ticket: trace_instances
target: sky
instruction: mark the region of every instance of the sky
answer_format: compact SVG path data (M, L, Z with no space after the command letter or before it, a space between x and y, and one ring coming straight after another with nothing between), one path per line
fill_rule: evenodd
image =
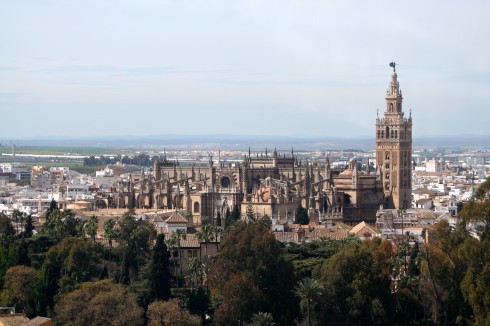
M211 0L44 0L0 1L0 139L21 139L37 137L138 136L171 134L198 135L216 134L319 137L374 137L376 112L384 113L386 92L392 71L388 62L396 61L398 77L404 98L403 108L406 114L412 109L414 136L472 134L489 135L490 103L490 1L439 1Z

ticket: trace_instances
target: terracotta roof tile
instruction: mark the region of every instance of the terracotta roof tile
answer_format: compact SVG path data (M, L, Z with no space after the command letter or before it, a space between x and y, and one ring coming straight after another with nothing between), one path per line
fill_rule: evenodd
M170 217L165 220L166 223L187 223L188 221L178 212L174 212Z

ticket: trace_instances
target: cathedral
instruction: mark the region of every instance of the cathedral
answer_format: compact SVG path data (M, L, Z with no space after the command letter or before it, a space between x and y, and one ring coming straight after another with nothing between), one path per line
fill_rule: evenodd
M150 208L161 210L185 210L191 213L194 224L200 224L201 218L205 216L215 223L218 216L224 217L227 211L236 207L240 209L242 219L250 218L259 219L266 215L278 221L294 220L295 211L299 204L308 210L310 220L330 224L341 222L349 224L356 224L363 221L373 224L376 220L376 213L379 208L409 208L411 203L411 166L412 122L411 117L405 118L402 109L402 96L393 62L393 72L386 96L386 110L383 118L376 117L376 171L362 171L357 161L351 160L343 169L332 169L328 157L322 162L303 162L296 157L293 151L289 153L279 153L275 150L271 153L253 154L249 151L241 163L222 163L220 157L214 163L212 157L206 165L182 165L177 161L170 161L165 158L155 161L151 175L130 176L129 181L120 185L117 197L112 200L112 207Z

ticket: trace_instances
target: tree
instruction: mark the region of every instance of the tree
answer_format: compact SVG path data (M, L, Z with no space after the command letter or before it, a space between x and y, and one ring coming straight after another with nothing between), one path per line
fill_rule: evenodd
M431 241L425 245L422 254L420 282L420 286L424 297L429 303L431 309L432 319L435 324L440 323L447 323L452 324L465 321L469 322L470 314L467 312L471 309L462 292L461 284L470 267L481 265L481 257L478 251L478 241L470 236L464 225L460 224L454 229L445 221L441 221L429 230Z
M99 221L97 216L93 215L92 215L85 226L85 231L87 236L89 236L95 243L97 231L98 229L98 225Z
M227 228L228 228L228 227L232 222L231 217L231 213L229 207L226 208L225 219L224 227Z
M156 236L156 231L153 225L146 220L136 219L133 210L128 210L119 221L119 229L116 234L120 250L123 254L123 261L121 275L122 282L125 284L129 284L129 282L138 277L140 266L144 265L149 257L152 248L152 244Z
M46 221L48 221L52 212L59 209L58 206L57 202L56 202L53 197L52 201L51 199L50 207L47 209L46 214Z
M251 319L251 324L250 322L249 326L273 326L275 325L272 314L268 313L261 312L254 314Z
M248 205L246 211L247 221L254 221L256 220L255 215L255 211L254 213L252 205Z
M102 281L82 283L79 289L67 294L62 297L55 307L56 316L54 321L58 325L106 325L110 324L115 325L143 325L143 309L138 306L135 296L124 286L120 284L115 284L110 280L102 280Z
M295 283L292 265L283 258L280 244L265 226L257 223L248 223L240 222L227 236L221 244L221 249L211 267L209 278L211 289L213 296L219 298L222 303L216 310L217 325L235 324L239 321L248 323L254 313L263 312L271 312L278 325L288 325L297 316L296 299L291 295Z
M295 222L296 224L307 225L309 224L309 220L308 213L307 209L302 207L301 204L299 204L296 209L295 214Z
M241 214L240 209L238 205L234 205L232 210L231 215L232 222L236 222L240 220L240 216Z
M221 218L221 213L219 212L217 213L216 222L216 226L217 226L221 227L222 223Z
M107 240L109 245L109 248L112 249L113 245L113 243L112 242L115 237L117 237L117 233L115 229L116 222L112 219L107 219L109 220L104 221L104 236Z
M163 234L159 234L157 237L156 244L153 250L153 254L152 259L150 263L150 271L148 277L150 284L150 297L153 299L167 300L170 296L170 284L169 261L169 254L165 243Z
M213 229L213 225L207 224L200 227L202 228L195 234L196 238L201 242L204 242L205 246L205 256L207 256L207 243L213 241L214 237Z
M321 310L319 316L319 324L351 325L387 324L390 319L390 306L391 302L390 287L391 280L388 276L383 274L381 268L367 247L356 244L352 244L343 248L336 254L326 261L316 276L324 289L320 304Z
M314 304L316 304L322 293L322 287L318 280L310 278L306 278L301 280L295 288L295 293L300 299L300 305L303 311L307 310L306 311L307 318L308 322L308 326L312 325L311 324L311 316Z
M70 236L74 237L78 237L82 236L80 225L82 222L78 219L75 216L70 210L63 210L63 211L55 209L50 213L49 217L43 227L42 231L46 234L54 236L57 240L61 242L64 237Z
M270 218L266 213L258 222L262 224L266 227L270 229L272 226L272 222Z
M179 248L177 235L176 237L174 232L169 238L165 241L171 256L174 269L174 277L176 281L178 279L177 274L177 260L175 256L178 252ZM180 254L179 257L181 256Z
M33 224L33 219L31 214L28 214L25 220L24 228L23 237L27 238L31 238L33 236L33 232L35 228Z
M202 277L204 273L204 268L203 263L200 258L194 257L190 257L188 261L188 269L191 275L190 277L191 281L191 287L193 288L201 285L202 283Z
M1 243L0 244L4 246L8 246L13 238L15 234L15 228L14 228L10 219L2 213L0 213L0 239Z
M11 215L11 219L15 222L15 226L16 234L20 234L21 232L20 228L19 227L23 224L25 220L27 215L24 213L23 213L16 209L14 209Z
M181 308L181 302L177 299L172 299L168 301L156 301L149 305L147 313L148 323L149 326L171 325L174 326L196 326L200 325L200 321L199 317L191 314L187 311Z
M187 237L186 232L185 230L181 229L177 229L173 234L173 235L176 239L177 245L179 252L179 262L180 270L181 276L180 274L180 279L183 279L182 270L182 256L180 252L181 242L182 240L186 240Z
M197 315L201 316L201 325L205 325L206 313L209 309L210 301L210 294L204 287L200 286L196 289L192 289L188 296L188 308L191 313Z
M80 283L97 277L99 273L98 266L100 254L98 245L83 238L66 237L62 242L50 248L46 254L46 257L40 271L36 287L39 298L39 304L36 312L40 315L44 315L54 307L54 304L58 296L71 291Z
M1 301L4 306L13 306L18 311L24 312L29 318L35 316L36 295L35 290L35 286L37 275L36 270L30 267L20 265L9 268L6 273L4 279L5 284L1 294Z
M216 243L216 249L217 253L219 249L219 239L220 241L224 231L222 227L220 226L215 226L212 228L213 236L213 237Z

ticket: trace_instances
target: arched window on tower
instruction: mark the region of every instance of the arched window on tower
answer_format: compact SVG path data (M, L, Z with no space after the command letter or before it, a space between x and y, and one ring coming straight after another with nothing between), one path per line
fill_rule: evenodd
M388 125L386 128L386 138L389 138L390 133L388 132L390 131Z
M398 132L399 131L395 130L395 139L398 139Z
M194 213L199 213L200 209L200 205L199 202L195 202L194 205Z
M390 103L389 106L389 112L393 112L393 103Z

